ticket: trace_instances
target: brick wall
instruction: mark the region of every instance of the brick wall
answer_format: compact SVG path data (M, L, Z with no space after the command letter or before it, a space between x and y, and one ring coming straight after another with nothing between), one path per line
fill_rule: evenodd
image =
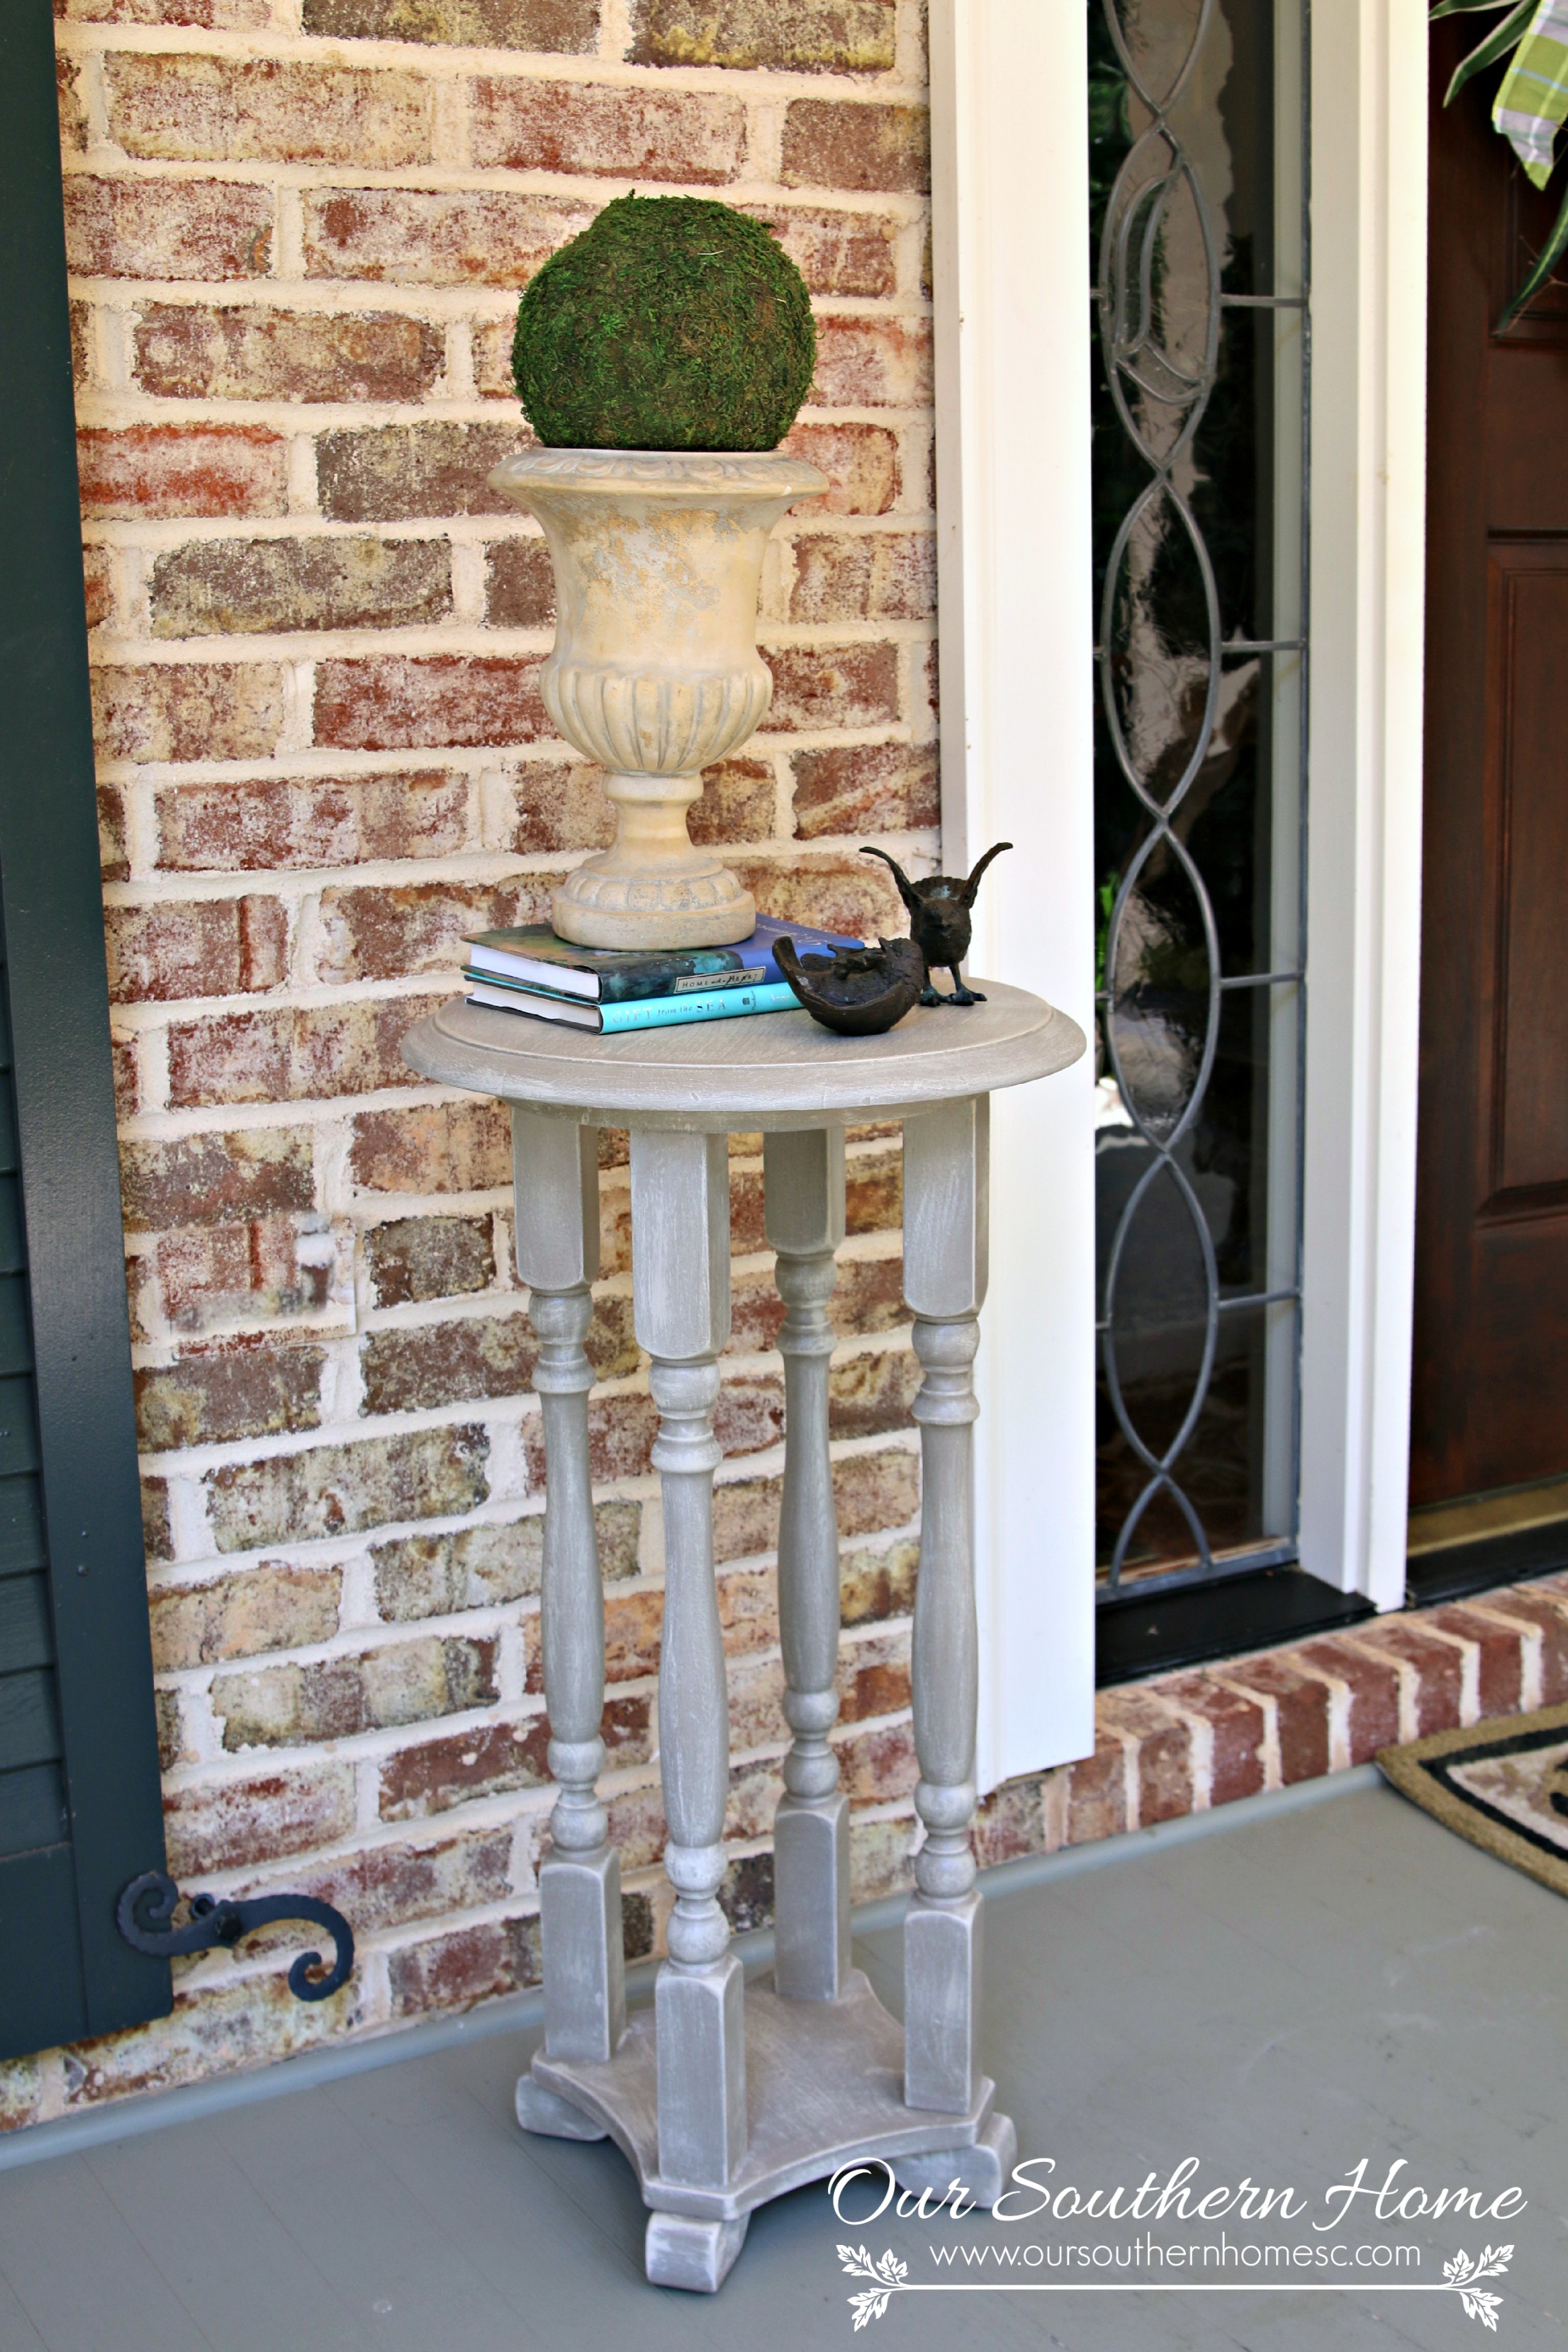
M929 867L937 851L924 68L921 0L58 0L58 40L121 1153L171 1868L189 1885L324 1893L355 1920L363 1959L352 1989L317 2011L287 1997L276 1948L183 1966L171 2021L0 2074L0 2122L238 2064L536 1979L535 1864L547 1806L537 1618L542 1486L526 1302L510 1265L505 1125L496 1107L416 1084L397 1051L404 1031L454 986L461 930L542 917L553 878L608 836L594 772L549 734L535 683L553 618L542 539L484 488L487 470L524 438L506 363L519 288L547 254L627 187L711 192L768 220L806 276L818 314L818 379L791 441L833 484L782 527L766 572L763 632L776 686L768 728L711 778L692 830L724 845L768 912L901 930L886 875L853 856L865 837ZM854 1139L833 1399L847 1591L843 1753L858 1805L860 1891L889 1885L909 1842L908 1625L918 1488L900 1271L898 1130ZM625 1137L606 1137L592 1420L609 1612L611 1796L626 1863L628 1951L660 1944L662 1828L650 1750L662 1561L650 1402L631 1327ZM755 1137L734 1146L735 1320L721 1407L720 1549L735 1717L733 1916L766 1910L768 1819L784 1731L769 1563L777 1521L782 1380Z

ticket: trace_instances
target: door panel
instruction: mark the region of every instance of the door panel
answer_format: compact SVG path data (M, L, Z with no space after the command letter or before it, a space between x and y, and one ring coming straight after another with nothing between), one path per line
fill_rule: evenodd
M1568 846L1563 692L1568 650L1568 542L1542 547L1493 546L1490 567L1492 620L1488 688L1494 746L1489 793L1500 998L1492 1108L1494 1194L1568 1184Z

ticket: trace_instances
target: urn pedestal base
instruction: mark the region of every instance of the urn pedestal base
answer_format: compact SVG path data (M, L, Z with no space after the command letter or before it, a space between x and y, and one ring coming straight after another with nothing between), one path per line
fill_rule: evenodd
M552 926L559 936L578 945L611 949L690 949L739 943L751 936L756 922L755 899L717 857L693 848L668 872L626 871L616 848L584 861L551 897Z

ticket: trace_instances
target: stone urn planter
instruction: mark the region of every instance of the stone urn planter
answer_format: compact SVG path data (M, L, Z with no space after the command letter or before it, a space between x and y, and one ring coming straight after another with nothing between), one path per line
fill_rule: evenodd
M552 898L552 923L561 937L589 947L683 948L735 943L755 925L755 901L719 857L690 844L686 811L701 795L700 770L735 752L760 723L769 708L773 679L755 646L763 551L771 530L793 503L828 486L814 466L788 456L542 447L517 455L489 475L490 486L541 521L551 552L557 593L556 642L541 675L542 698L559 733L579 751L603 763L618 827L614 846L582 864Z

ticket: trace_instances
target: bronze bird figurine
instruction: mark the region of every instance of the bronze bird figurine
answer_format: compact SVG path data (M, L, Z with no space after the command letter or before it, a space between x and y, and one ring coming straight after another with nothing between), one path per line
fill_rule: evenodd
M789 939L779 939L773 950L778 966L798 1000L819 1024L843 1035L878 1035L893 1026L915 1003L927 982L926 963L911 939L883 940L876 946L837 947L829 956L818 952L801 957Z
M919 1000L922 1004L964 1006L985 1001L983 994L966 987L959 969L968 951L972 934L971 912L981 878L994 857L1014 845L999 841L980 858L967 878L939 875L913 883L889 855L868 845L859 853L875 856L889 866L910 920L910 935L928 966L927 984ZM938 967L949 970L953 984L951 993L938 992L931 976Z

